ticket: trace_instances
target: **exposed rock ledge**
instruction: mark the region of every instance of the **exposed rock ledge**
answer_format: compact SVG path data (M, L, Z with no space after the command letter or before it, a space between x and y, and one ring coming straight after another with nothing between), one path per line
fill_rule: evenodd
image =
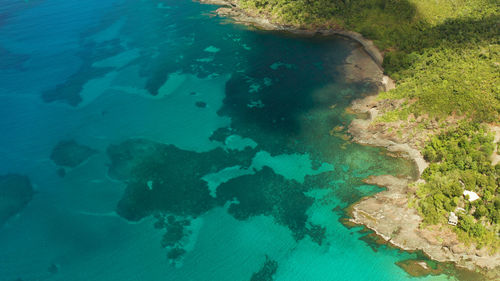
M500 254L490 255L485 249L479 250L472 247L466 247L458 241L456 234L446 227L441 228L437 226L420 229L422 219L415 210L408 207L408 179L401 179L389 175L369 177L365 183L378 185L388 189L371 197L365 198L352 207L352 223L364 225L392 244L404 250L421 250L431 258L441 262L454 262L458 265L473 270L479 268L488 270L487 277L497 281L500 276ZM373 43L358 33L339 29L301 29L295 26L283 25L273 23L268 16L261 14L250 14L239 7L237 0L197 0L203 3L223 6L215 11L220 16L231 18L238 23L255 27L265 30L283 31L303 35L341 35L352 39L361 44L364 50L373 61L369 62L361 51L356 48L347 59L344 68L347 82L369 81L375 84L380 91L387 91L394 88L395 84L390 77L383 75L382 63L383 55ZM363 144L384 147L390 152L414 160L420 176L428 165L419 151L427 135L417 137L406 134L403 138L394 136L386 129L396 127L397 124L374 125L373 121L379 113L398 106L397 102L378 101L376 95L353 101L351 109L355 113L367 115L368 119L356 119L349 125L349 132L353 137L353 141ZM431 123L431 127L427 132L431 132L436 125Z
M380 129L387 129L374 127L372 123L379 113L379 108L381 105L376 96L370 96L362 99L356 100L352 103L351 110L359 114L366 114L370 117L367 119L357 119L353 120L349 127L349 133L353 136L353 140L358 143L382 147L384 147L390 152L397 153L414 161L418 169L419 175L427 168L428 164L423 157L418 148L415 147L406 142L402 143L397 142L389 138L384 131L380 131ZM385 87L386 90L391 88L393 84L390 86ZM383 81L382 84L387 86L387 82Z
M373 230L380 236L392 244L404 250L421 250L433 259L442 262L454 262L458 265L473 270L478 267L489 270L488 277L498 280L500 273L498 269L500 262L500 254L490 255L485 248L478 250L472 247L466 247L458 241L455 233L445 226L441 228L437 226L425 228L418 228L422 220L415 210L407 207L408 180L388 175L370 177L365 182L369 184L374 184L388 189L370 197L365 198L352 207L352 222L364 225Z
M387 188L387 190L362 200L352 207L352 217L351 222L368 227L390 243L404 250L421 250L431 258L441 262L453 262L457 265L472 270L481 269L491 280L500 280L500 253L491 254L484 248L479 250L472 246L466 246L459 241L455 233L448 226L432 226L424 228L420 227L422 219L414 208L408 208L408 196L416 191L409 188L409 180L397 178L389 175L369 177L365 182L372 184ZM394 108L398 107L398 101L380 101L376 95L354 101L350 110L356 113L366 115L366 119L354 119L349 127L349 132L352 136L354 141L363 144L383 147L399 156L406 157L414 161L420 176L428 165L420 152L426 135L436 133L437 124L432 124L418 136L407 135L408 127L402 137L387 131L397 128L397 123L391 124L387 123L381 124L374 121L378 114ZM382 91L385 87L379 87Z
M484 248L479 250L472 246L466 246L459 241L455 233L448 226L433 226L421 228L422 219L415 209L408 207L408 196L416 191L409 188L409 180L387 175L370 177L364 182L388 188L372 197L365 198L351 207L352 213L351 222L365 226L374 231L381 237L395 246L405 250L421 250L432 259L442 262L453 262L457 265L472 270L481 269L488 279L500 280L500 253L491 254ZM354 119L349 127L349 132L352 136L354 141L363 144L383 147L399 156L406 157L414 161L420 176L428 165L420 152L427 134L435 134L437 125L431 123L428 129L417 136L407 135L408 127L404 131L403 136L396 136L388 130L397 128L398 124L381 124L374 121L378 114L394 108L398 107L398 101L380 101L376 95L354 101L350 109L354 113L365 115L366 119ZM390 89L393 85L387 85L383 80L379 87L382 90Z

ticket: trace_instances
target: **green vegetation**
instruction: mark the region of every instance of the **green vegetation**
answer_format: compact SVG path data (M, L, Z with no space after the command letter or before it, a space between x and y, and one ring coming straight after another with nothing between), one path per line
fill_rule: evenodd
M424 172L422 176L426 183L420 185L416 193L419 202L418 209L424 218L424 222L429 224L446 223L449 212L457 212L459 216L459 223L456 232L465 241L474 241L480 247L488 245L495 249L500 248L500 239L497 235L499 231L500 215L500 163L495 166L491 165L490 157L494 149L492 141L493 137L482 125L474 124L467 122L462 122L459 126L433 138L424 149L424 157L432 163ZM476 192L481 198L473 202L469 202L463 195L464 189ZM457 207L465 208L465 211L457 211Z
M474 242L479 248L488 245L494 251L500 249L500 163L492 167L490 157L494 150L493 137L482 123L498 122L500 118L500 6L497 1L485 0L324 0L239 0L239 5L252 13L263 15L278 23L306 28L339 28L356 31L371 39L385 53L384 66L385 72L397 81L397 89L380 94L381 99L404 99L402 106L379 117L380 122L407 120L410 115L417 117L423 115L442 120L452 116L464 120L428 141L423 151L424 157L431 163L422 176L426 182L418 187L415 198L411 201L423 216L425 224L446 224L450 212L457 212L460 221L454 229L461 241ZM469 202L463 195L464 190L475 191L480 197L479 201ZM456 211L463 207L464 211Z
M498 120L500 111L500 52L499 37L500 7L496 1L484 0L362 0L355 1L344 0L239 0L240 5L249 11L266 15L275 22L309 28L343 28L356 31L373 40L376 45L385 52L384 70L399 83L397 89L383 94L382 98L400 99L405 97L409 102L402 117L409 112L417 115L429 114L435 117L444 117L454 113L460 115L468 115L476 120L489 122Z
M278 23L305 28L338 28L357 31L373 41L385 54L384 69L397 83L396 89L380 94L380 99L404 99L402 106L378 118L379 123L400 120L408 121L410 116L425 116L420 127L425 127L430 118L441 120L453 116L460 121L459 125L450 127L445 132L433 137L426 145L423 154L431 164L422 175L427 183L421 185L416 192L417 197L412 199L412 204L418 208L427 224L447 223L448 213L461 206L466 210L458 213L460 222L455 229L462 241L473 241L480 247L488 244L494 249L500 249L500 204L499 185L500 165L491 166L490 156L494 149L493 138L482 124L489 122L498 123L500 119L500 6L497 1L485 0L357 0L239 0L240 6L251 13L263 15ZM477 192L481 198L471 203L461 195L465 189ZM440 122L442 130L446 122Z

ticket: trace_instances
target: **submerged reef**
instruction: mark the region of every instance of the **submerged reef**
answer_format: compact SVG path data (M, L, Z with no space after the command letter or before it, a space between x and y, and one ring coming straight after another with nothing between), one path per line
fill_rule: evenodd
M73 140L59 142L53 149L50 157L55 164L59 166L73 168L79 165L97 152L94 149L80 144Z
M183 248L185 237L191 234L189 228L192 220L216 207L227 207L228 213L238 220L247 220L253 216L264 215L272 216L276 222L289 228L296 240L300 240L309 234L316 243L321 244L324 234L324 229L308 223L307 211L315 200L304 193L314 184L302 184L294 180L287 179L266 166L256 170L251 165L257 151L251 148L240 150L225 150L221 148L199 153L180 149L172 145L163 144L143 139L131 139L122 143L110 146L107 151L110 160L109 175L114 178L125 182L127 186L122 197L117 205L117 213L127 220L136 221L153 214L157 219L155 227L159 229L167 229L161 245L169 250L167 256L172 262L178 259L186 252ZM248 171L248 173L221 182L217 188L216 196L210 193L208 184L203 177L236 165Z
M158 220L155 224L155 228L160 229L167 229L162 239L161 244L162 247L167 249L167 257L172 264L174 265L180 261L186 251L182 248L185 246L186 239L185 238L192 234L192 231L188 228L191 224L191 219L178 219L172 215L165 216L161 214L156 214L155 217Z
M278 268L278 263L267 256L266 255L266 259L262 267L259 271L254 273L251 278L250 281L271 281L275 279L273 277L276 272Z
M277 222L288 227L293 233L297 239L302 239L307 232L306 223L308 218L306 214L307 209L313 204L313 198L306 196L304 193L306 186L295 181L287 180L283 176L275 174L272 169L266 167L252 175L245 175L231 180L225 183L221 184L217 191L218 195L217 199L221 205L235 198L238 203L232 203L229 207L228 212L237 219L241 220L245 220L253 216L262 215L270 215L274 217Z
M31 201L34 193L31 183L28 177L22 175L12 174L5 175L0 175L0 227L2 227L8 219L17 214L24 209L27 204Z
M139 139L126 141L122 144L109 146L108 153L112 161L109 172L110 176L120 180L126 180L128 184L124 195L118 204L117 210L120 215L127 219L135 221L159 211L181 216L199 216L218 204L209 193L207 182L202 179L204 175L218 171L226 167L235 165L248 166L254 153L242 152L235 152L229 153L220 148L204 153L198 153L179 149L172 145L166 145L144 140Z
M91 42L84 43L80 52L76 54L81 60L82 64L76 72L68 77L61 83L41 93L42 100L47 103L57 102L65 103L76 108L83 100L81 93L89 80L101 78L103 77L113 69L109 67L96 67L93 65L95 61L108 57L123 50L123 48L118 40L114 40L98 44Z

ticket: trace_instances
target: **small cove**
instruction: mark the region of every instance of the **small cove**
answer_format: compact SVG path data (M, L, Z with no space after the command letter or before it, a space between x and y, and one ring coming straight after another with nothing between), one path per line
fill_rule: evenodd
M414 280L396 262L421 257L382 245L374 251L361 227L347 228L340 222L344 209L364 196L376 193L380 188L364 184L362 180L371 175L410 175L415 168L407 161L390 157L380 149L361 146L347 141L345 128L354 117L344 112L353 100L373 91L374 86L368 83L347 83L339 67L358 44L338 36L305 38L278 33L255 31L208 16L216 7L185 1L108 1L34 1L26 4L10 1L0 9L7 16L0 24L1 57L9 64L0 68L0 127L4 132L0 142L0 173L27 174L37 192L31 202L0 229L0 265L0 280L218 280ZM49 158L60 142L75 142L93 151L85 160L71 167L60 167ZM424 280L448 280L444 275L428 276ZM76 152L66 151L69 160Z

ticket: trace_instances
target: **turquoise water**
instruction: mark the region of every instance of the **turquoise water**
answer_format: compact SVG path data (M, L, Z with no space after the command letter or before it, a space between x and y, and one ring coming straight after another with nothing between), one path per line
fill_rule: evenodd
M0 227L0 280L205 280L209 281L266 280L406 280L413 279L394 263L418 256L366 242L366 233L359 227L348 229L339 220L345 215L343 209L362 197L381 190L361 183L366 176L384 174L409 175L414 167L404 160L391 158L378 149L353 144L344 138L346 127L353 118L344 112L352 100L373 91L373 85L366 83L346 83L339 68L356 44L342 37L305 38L252 30L213 16L214 7L189 1L159 1L149 0L29 1L3 0L0 6L0 169L2 193L10 195L0 202L0 215L9 217ZM27 175L34 191L29 195L26 181L21 176L16 183L7 174ZM419 279L432 280L452 278L441 274ZM15 192L22 184L24 193Z

